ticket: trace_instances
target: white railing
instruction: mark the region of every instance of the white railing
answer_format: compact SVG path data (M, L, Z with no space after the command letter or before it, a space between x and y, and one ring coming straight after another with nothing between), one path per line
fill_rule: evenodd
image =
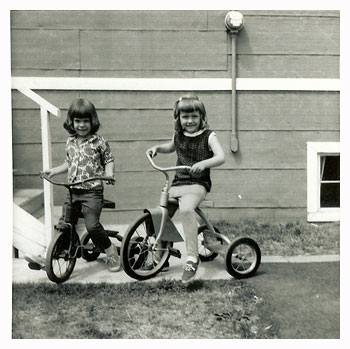
M42 150L42 156L43 170L47 169L52 167L52 154L51 143L50 120L50 114L60 118L60 109L50 103L27 87L17 85L15 88L40 106L41 126ZM45 219L44 224L46 240L46 245L48 245L51 239L53 231L53 190L51 185L47 181L43 181L44 193L44 211Z

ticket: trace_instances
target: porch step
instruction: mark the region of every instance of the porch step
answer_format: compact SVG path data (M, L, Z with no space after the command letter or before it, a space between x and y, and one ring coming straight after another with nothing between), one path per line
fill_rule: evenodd
M42 189L15 189L14 191L13 200L15 204L16 204L26 211L37 218L44 206L44 194Z

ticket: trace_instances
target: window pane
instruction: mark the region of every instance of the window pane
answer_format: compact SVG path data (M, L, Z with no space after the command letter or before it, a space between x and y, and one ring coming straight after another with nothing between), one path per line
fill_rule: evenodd
M337 156L321 156L321 180L339 180L340 178L340 157L339 155Z
M340 207L340 183L322 183L321 186L321 195L320 201L321 199L320 206L323 207Z

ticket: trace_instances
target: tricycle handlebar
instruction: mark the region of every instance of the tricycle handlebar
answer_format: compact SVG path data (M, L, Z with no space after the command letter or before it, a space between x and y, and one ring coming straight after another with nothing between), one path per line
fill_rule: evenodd
M146 154L148 160L153 168L164 173L164 172L171 171L175 171L179 169L184 169L189 170L192 168L189 166L184 166L186 165L178 166L166 167L164 168L157 166L154 162L150 154L151 153L147 151Z
M115 179L111 177L93 177L80 181L72 183L59 182L55 181L50 178L45 174L40 174L40 178L44 179L51 183L55 185L64 186L68 188L88 182L96 180L110 181L115 182Z

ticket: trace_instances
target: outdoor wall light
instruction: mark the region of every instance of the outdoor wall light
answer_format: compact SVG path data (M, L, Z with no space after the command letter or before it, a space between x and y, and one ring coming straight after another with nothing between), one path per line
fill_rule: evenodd
M226 14L225 19L225 25L227 29L230 33L238 33L243 27L243 16L240 12L236 11L230 11Z

